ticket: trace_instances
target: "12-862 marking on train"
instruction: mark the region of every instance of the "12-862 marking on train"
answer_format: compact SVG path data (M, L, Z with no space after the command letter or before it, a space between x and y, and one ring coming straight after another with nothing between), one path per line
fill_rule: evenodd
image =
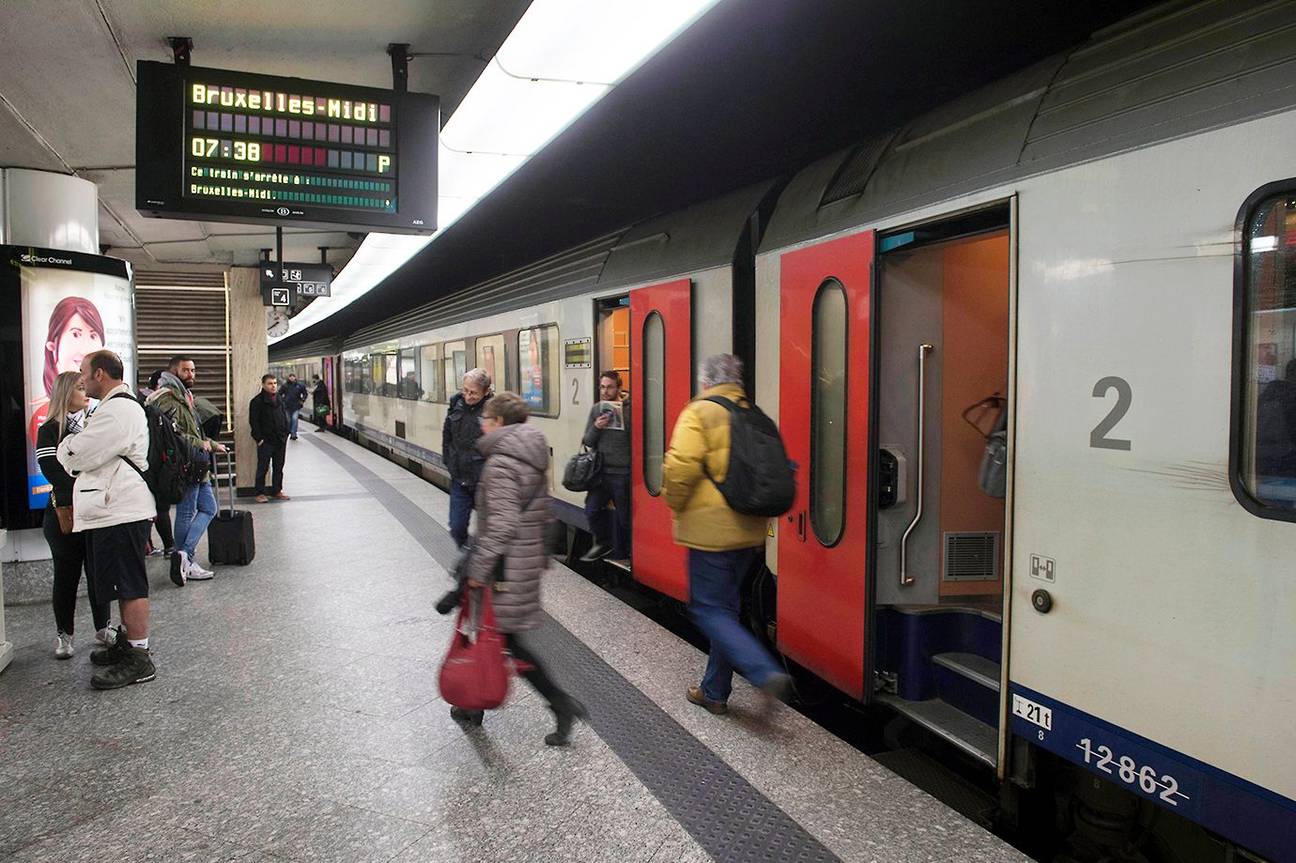
M1075 745L1083 754L1085 764L1094 766L1098 770L1118 778L1122 782L1150 796L1156 796L1169 805L1178 807L1180 800L1189 800L1189 796L1180 791L1180 782L1172 775L1160 772L1150 764L1139 765L1134 758L1128 755L1117 756L1110 746L1095 743L1086 736Z

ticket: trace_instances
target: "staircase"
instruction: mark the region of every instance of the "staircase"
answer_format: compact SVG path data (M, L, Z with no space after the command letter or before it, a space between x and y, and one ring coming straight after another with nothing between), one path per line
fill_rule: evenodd
M879 609L879 652L878 671L895 682L895 692L878 693L876 699L991 768L997 762L1002 618L998 613L973 607L951 606L893 606Z

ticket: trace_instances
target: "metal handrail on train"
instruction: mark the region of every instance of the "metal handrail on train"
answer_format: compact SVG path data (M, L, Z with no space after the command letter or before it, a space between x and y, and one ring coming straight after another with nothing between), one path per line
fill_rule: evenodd
M918 397L917 460L916 472L917 476L916 509L913 519L903 534L900 547L900 586L911 585L915 580L907 574L907 544L911 534L921 520L923 512L925 420L925 384L927 355L934 349L933 345L925 343L918 347L919 375Z

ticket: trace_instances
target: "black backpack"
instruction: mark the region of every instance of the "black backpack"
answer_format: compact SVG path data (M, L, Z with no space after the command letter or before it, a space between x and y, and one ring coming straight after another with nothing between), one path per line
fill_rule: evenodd
M140 405L145 414L149 437L147 470L143 470L126 456L119 456L136 471L146 483L158 503L167 506L178 503L183 497L187 486L194 484L202 475L202 467L194 456L192 448L180 433L174 418L153 405L140 402L134 395L121 393L112 398L128 398Z
M723 482L717 482L708 474L731 508L741 514L774 518L785 513L792 507L795 497L795 463L789 460L776 424L755 405L741 406L723 397L713 396L706 399L723 407L728 411L730 422L730 443L729 462Z

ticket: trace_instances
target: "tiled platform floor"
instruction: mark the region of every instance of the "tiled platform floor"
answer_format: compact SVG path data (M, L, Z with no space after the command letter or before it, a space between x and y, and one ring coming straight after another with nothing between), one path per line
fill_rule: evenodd
M214 581L176 589L155 560L152 644L159 675L155 682L105 694L89 690L88 613L79 608L78 655L66 663L52 659L53 622L47 606L13 607L6 612L16 659L0 676L0 861L474 861L478 860L705 861L710 855L591 726L580 726L569 749L543 746L551 715L523 683L481 730L464 730L450 719L436 689L436 670L452 627L430 607L449 582L443 569L411 532L444 524L445 496L430 484L332 435L306 434L288 450L287 489L294 501L249 507L255 515L258 557L249 568L222 568ZM729 718L716 718L682 701L682 691L699 675L703 660L696 650L562 567L554 567L546 584L545 605L552 617L817 840L830 859L878 861L1020 861L1025 857L789 709L767 726L753 720L753 692L740 683ZM408 510L398 522L389 504L395 498ZM364 484L344 467L363 464ZM561 681L581 670L554 668Z

